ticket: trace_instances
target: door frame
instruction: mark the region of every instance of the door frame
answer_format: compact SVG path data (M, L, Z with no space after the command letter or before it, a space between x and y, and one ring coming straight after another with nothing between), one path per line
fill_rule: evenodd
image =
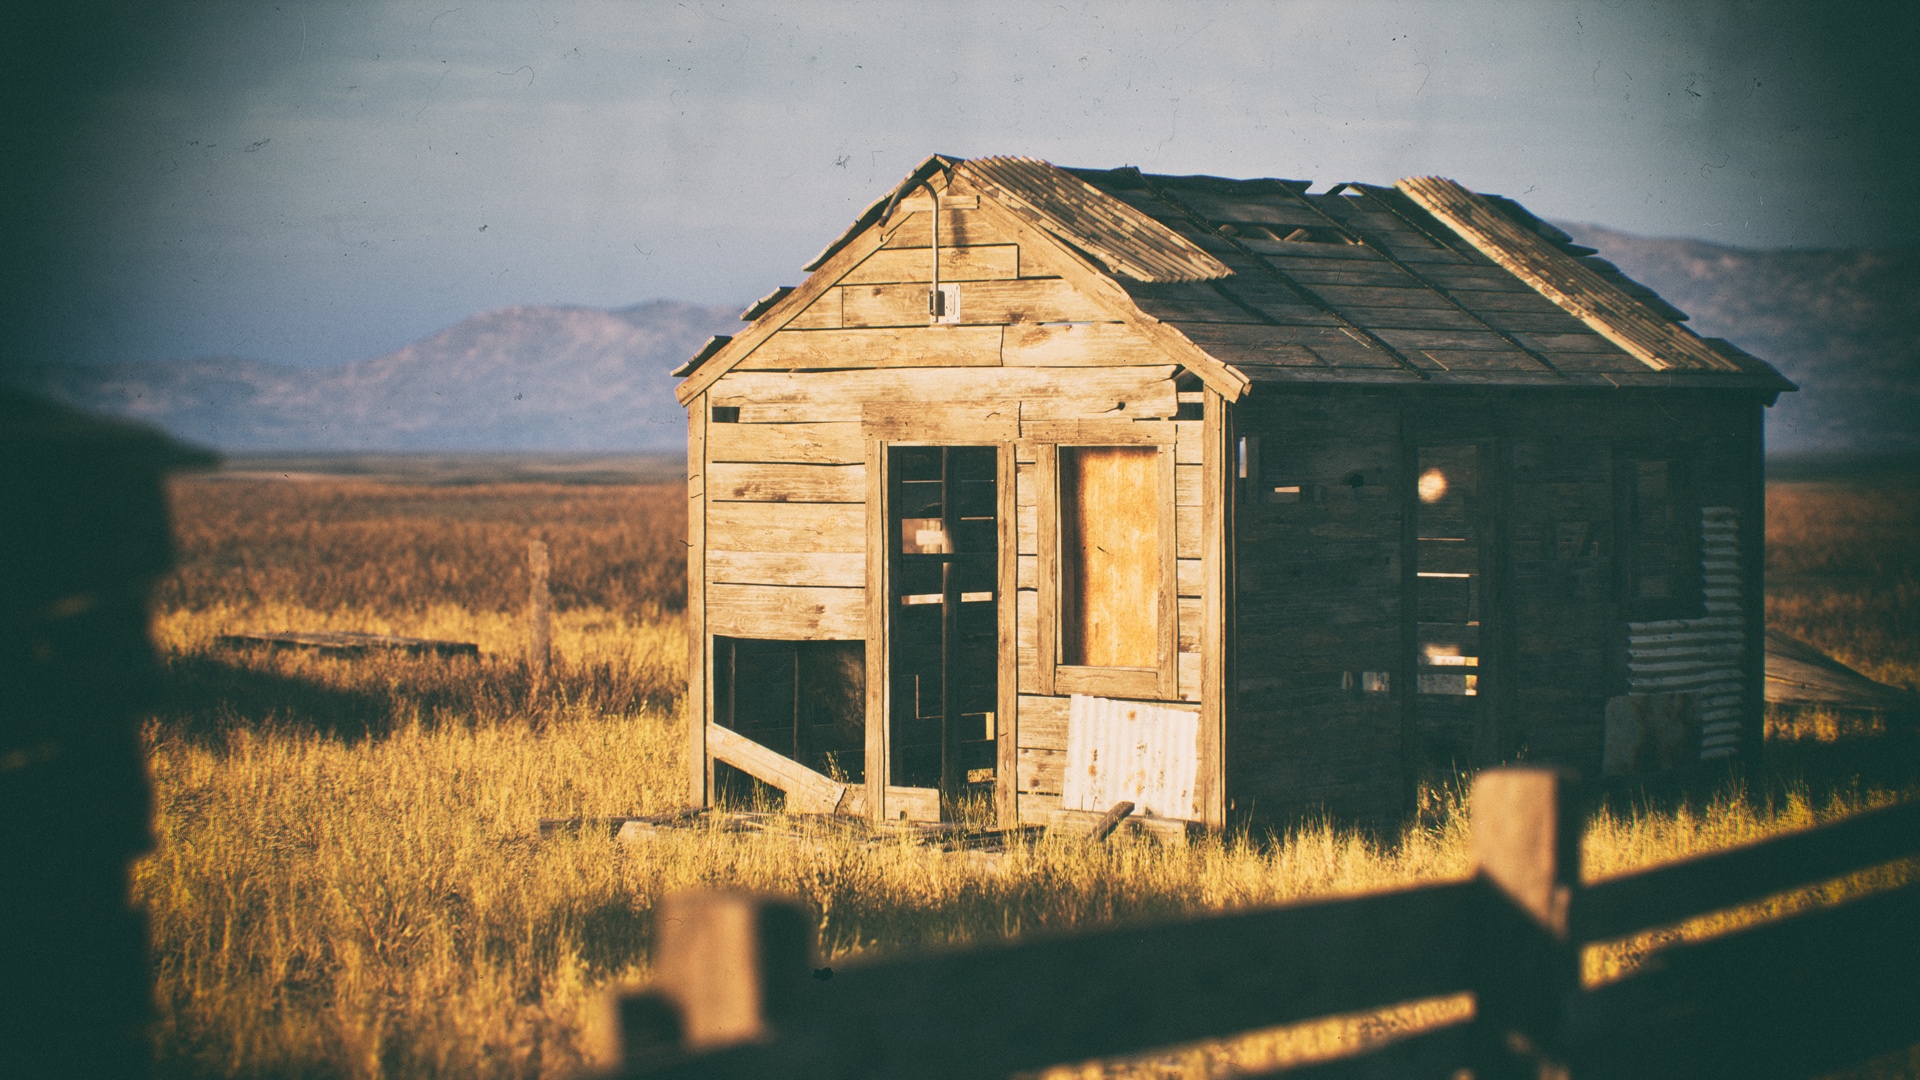
M898 446L953 446L992 447L995 451L997 654L996 735L994 807L998 827L1010 826L1016 817L1019 671L1018 616L1017 425L928 423L923 413L921 428L907 437L890 437L889 425L865 424L866 506L866 803L871 820L891 820L906 812L912 820L939 819L937 794L932 798L936 813L928 815L922 790L891 786L891 633L893 612L890 448Z

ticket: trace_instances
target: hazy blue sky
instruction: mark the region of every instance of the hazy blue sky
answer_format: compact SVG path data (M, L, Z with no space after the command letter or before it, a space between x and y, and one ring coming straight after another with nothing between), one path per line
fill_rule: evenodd
M1520 199L1545 216L1748 246L1886 244L1920 237L1915 201L1914 17L1867 4L1481 3L678 3L378 2L167 4L69 1L0 17L7 126L5 269L0 284L6 360L117 360L229 354L300 364L336 363L382 353L482 309L521 302L618 306L655 297L739 303L800 278L798 266L927 153L1036 155L1062 164L1336 181L1437 173Z

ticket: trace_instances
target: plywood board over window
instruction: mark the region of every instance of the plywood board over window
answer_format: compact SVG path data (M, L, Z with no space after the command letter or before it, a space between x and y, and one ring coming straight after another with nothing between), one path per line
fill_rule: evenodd
M1055 693L1083 693L1168 699L1177 695L1174 663L1176 570L1173 513L1174 454L1172 446L1067 446L1054 446L1041 455L1052 474L1044 497L1041 586L1044 606L1042 638L1053 652L1043 665Z

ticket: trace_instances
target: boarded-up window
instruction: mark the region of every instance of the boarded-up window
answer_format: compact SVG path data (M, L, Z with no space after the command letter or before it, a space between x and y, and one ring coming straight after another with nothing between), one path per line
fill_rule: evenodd
M1161 450L1151 446L1061 447L1058 453L1059 493L1059 663L1082 666L1152 668L1160 665L1160 596L1163 558L1157 462Z

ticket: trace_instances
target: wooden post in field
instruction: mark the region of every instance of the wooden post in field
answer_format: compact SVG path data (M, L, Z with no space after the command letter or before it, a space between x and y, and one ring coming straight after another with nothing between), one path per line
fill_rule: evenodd
M549 586L549 549L544 541L536 539L528 543L529 595L527 610L527 659L530 672L538 679L543 680L548 673L550 661L551 617L551 600Z
M1485 770L1473 781L1471 854L1479 876L1491 895L1479 949L1482 957L1476 1011L1479 1051L1487 1075L1507 1075L1519 1064L1527 1075L1556 1075L1560 1048L1553 1045L1565 999L1578 990L1578 951L1569 942L1571 900L1580 880L1579 853L1583 822L1572 796L1571 777L1550 768L1511 766Z
M739 892L689 891L670 894L661 901L655 916L654 980L648 990L677 1007L683 1050L699 1051L767 1037L773 1022L794 1008L808 980L813 931L806 912L796 904L770 897Z

